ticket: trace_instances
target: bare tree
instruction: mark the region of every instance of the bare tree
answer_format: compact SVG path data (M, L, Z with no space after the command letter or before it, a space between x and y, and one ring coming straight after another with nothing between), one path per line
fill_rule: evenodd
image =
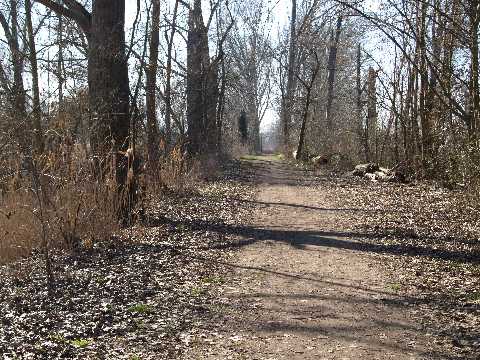
M126 57L125 38L125 0L93 0L91 13L76 0L65 0L63 6L51 0L36 0L40 3L51 9L59 15L72 19L84 33L88 41L88 79L90 114L91 118L90 139L91 148L97 159L104 160L109 154L113 154L114 162L113 168L120 198L129 200L121 202L119 217L125 219L130 217L134 189L126 183L131 180L127 177L128 169L131 163L124 154L130 145L129 132L130 127L128 62Z
M188 28L187 55L187 116L188 128L189 150L191 154L198 154L205 151L205 140L202 135L204 135L208 119L206 118L207 112L205 95L206 83L207 79L206 72L210 67L209 60L209 53L207 27L204 25L201 5L201 1L195 0L193 7L189 12Z
M200 0L195 0L193 6L189 12L187 47L187 113L189 149L190 155L213 154L217 152L219 143L217 115L220 95L218 74L219 70L219 65L223 60L223 51L219 52L214 58L210 58L208 30L220 2L212 3L211 13L205 26ZM234 26L232 22L227 28L222 36L218 41L218 46L221 50L230 29Z
M296 155L296 159L304 159L305 157L304 151L305 137L307 121L310 115L310 107L312 100L312 93L316 79L320 69L320 62L317 53L315 49L309 49L309 56L305 60L306 65L307 69L303 70L306 74L307 78L298 77L300 82L304 88L305 92L304 99L305 97L305 102L302 116L302 120L301 127L297 149Z
M17 0L10 0L10 24L8 24L7 19L4 14L0 11L0 22L7 40L11 55L13 71L13 82L11 92L11 98L10 102L11 106L11 118L17 121L15 126L18 140L22 150L26 156L30 152L30 148L26 131L27 128L26 123L27 119L26 104L26 94L24 86L23 71L24 64L23 61L23 55L20 49L18 31L18 23Z
M267 26L265 21L266 15L265 5L258 1L251 1L247 3L237 5L234 11L237 19L241 19L242 29L238 25L229 37L227 42L228 52L232 61L229 71L236 76L231 85L241 111L246 111L249 120L250 130L250 138L253 151L257 153L261 151L260 126L264 117L265 113L271 102L271 96L272 54L270 40L265 33Z
M290 34L289 51L287 69L287 81L285 97L282 100L282 105L283 139L284 151L288 152L290 130L290 126L292 115L293 99L296 87L295 74L295 60L297 56L297 35L296 31L297 13L297 0L292 0L292 6L290 22Z
M32 114L35 145L34 147L39 153L43 152L44 147L43 132L41 122L42 124L42 115L40 97L38 64L34 30L33 31L32 16L32 7L31 0L25 0L25 8L26 24L28 40L28 46L32 80L32 91L33 95L32 102Z
M367 120L365 128L365 142L367 146L367 154L366 152L367 162L372 160L377 161L378 157L377 134L377 104L376 83L377 73L371 66L368 71L367 90Z
M172 132L171 126L172 120L172 87L171 83L172 75L172 65L173 49L175 34L177 30L177 21L178 11L180 0L175 0L174 8L171 23L171 27L169 36L166 35L167 41L168 41L167 48L166 70L165 79L166 77L164 94L166 111L165 116L165 141L168 149L170 145Z
M329 49L328 64L328 79L327 96L327 100L325 114L327 128L331 138L333 134L332 110L332 106L334 95L335 75L336 71L337 51L340 38L343 17L340 15L337 19L336 26L335 30L332 30Z
M156 107L156 86L158 63L159 33L160 35L160 0L152 0L152 26L150 34L149 50L149 62L146 74L146 107L147 129L147 136L148 158L151 167L156 169L158 160L158 148L159 134L157 122Z

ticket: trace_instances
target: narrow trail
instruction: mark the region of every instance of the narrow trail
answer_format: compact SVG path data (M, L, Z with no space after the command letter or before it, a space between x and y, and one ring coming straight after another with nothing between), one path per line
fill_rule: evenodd
M233 274L219 295L223 304L215 309L218 330L203 336L187 355L188 359L425 359L445 358L434 350L427 334L415 320L410 307L405 306L404 301L382 264L382 257L362 250L361 243L350 237L343 225L345 213L362 209L334 209L327 201L321 185L313 185L313 175L267 157L253 162L259 187L256 211L249 226L254 235L238 239L241 247L232 265Z

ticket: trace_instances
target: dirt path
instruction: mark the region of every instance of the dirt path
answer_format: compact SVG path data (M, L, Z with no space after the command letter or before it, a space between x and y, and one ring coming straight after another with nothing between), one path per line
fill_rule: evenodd
M186 359L435 359L447 358L436 352L429 340L429 334L415 320L407 299L401 296L382 264L382 256L362 251L362 244L347 235L344 216L361 216L361 209L331 209L321 186L314 186L314 176L268 158L254 162L259 184L258 205L249 228L239 240L243 244L231 266L234 270L232 279L228 279L219 294L220 304L211 309L215 317L216 330L197 335Z

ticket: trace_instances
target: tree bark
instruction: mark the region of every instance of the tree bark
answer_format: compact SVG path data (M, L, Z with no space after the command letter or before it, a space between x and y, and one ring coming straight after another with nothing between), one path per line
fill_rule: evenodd
M374 161L377 161L376 131L377 124L376 93L376 72L371 66L368 72L367 95L367 112L366 135L366 140L368 144L368 161L372 160L372 153ZM375 149L372 151L372 147Z
M336 64L338 45L340 37L343 17L339 16L337 20L335 32L332 32L330 43L328 62L328 79L327 98L326 111L325 115L327 128L328 132L328 137L332 140L333 132L332 109L333 100L334 96L334 88L336 68Z
M188 128L187 130L189 154L196 155L201 152L201 139L202 129L204 128L203 89L204 84L202 71L204 67L202 52L203 52L202 43L202 34L203 20L201 12L201 7L196 0L193 8L189 12L187 47L187 115L187 122Z
M291 121L292 117L293 99L295 91L295 61L297 54L297 36L296 32L297 10L297 0L292 0L292 9L290 23L290 33L289 54L287 68L287 85L283 109L282 108L283 120L282 118L283 126L283 144L285 153L288 153L290 130Z
M129 89L128 66L125 51L125 0L93 0L91 14L77 0L64 0L65 5L61 5L51 0L35 0L60 15L65 16L75 21L85 34L88 40L88 76L90 112L92 118L90 139L93 152L97 155L105 155L111 150L124 149L128 148L129 116Z
M194 7L190 10L189 17L189 26L187 42L187 113L189 148L189 154L194 155L216 152L217 147L217 123L218 85L218 64L219 58L210 63L209 50L207 27L204 25L200 0L195 0Z
M419 113L421 129L421 144L422 164L425 173L429 175L432 158L432 140L430 118L429 114L431 109L426 107L428 104L427 97L429 89L429 79L427 66L426 39L427 2L423 1L420 6L419 28L417 33L418 38L419 56L420 85L419 100Z
M0 15L0 23L4 31L8 44L12 59L13 73L13 83L11 91L11 97L10 101L11 105L11 113L12 119L19 123L15 125L16 130L16 135L22 151L26 155L30 154L30 142L28 141L29 137L26 132L28 128L28 120L26 112L26 97L23 79L23 56L20 50L18 40L18 23L17 0L10 0L10 26L2 12Z
M206 80L206 92L204 97L206 113L206 132L205 137L207 141L207 153L213 154L217 152L218 129L217 128L217 108L219 96L218 81L218 59L216 59L210 63L207 69Z
M127 150L132 142L129 138L129 130L130 126L128 61L126 57L125 36L125 0L93 0L91 14L77 0L63 0L63 6L51 0L35 0L60 15L65 16L75 21L85 34L88 40L88 80L90 116L90 143L92 152L99 165L111 157L114 163L112 167L118 190L120 203L119 214L120 219L129 221L135 196L134 181L135 175L127 177L128 170L133 163L134 149ZM128 158L123 154L129 154Z
M166 109L165 120L165 140L167 149L169 149L172 140L171 137L172 132L171 129L172 107L171 90L172 64L172 59L173 43L176 30L177 15L178 13L179 0L175 0L170 36L168 40L167 52L166 73L166 81L164 94L165 96L165 105Z
M92 16L89 40L88 74L90 112L94 120L91 132L92 149L98 154L106 154L112 147L113 141L113 151L128 149L129 123L129 89L128 66L125 56L125 2L114 0L95 0L92 5Z
M304 151L305 135L307 122L309 114L309 111L311 99L311 87L307 89L307 90L305 107L303 112L301 128L298 145L297 147L296 158L298 160L303 160L304 156Z
M149 45L149 64L146 73L146 105L147 137L148 159L151 169L157 168L158 160L158 141L159 135L156 112L156 84L158 64L158 54L160 27L160 0L152 0L152 26Z
M34 148L38 153L42 153L44 149L43 134L41 122L42 122L42 114L40 100L39 80L37 54L32 21L32 9L31 0L25 0L25 5L26 23L29 51L29 55L32 77L32 112L34 136Z
M478 33L480 21L479 6L479 0L470 0L470 4L468 12L470 25L469 34L469 46L471 55L470 68L470 81L469 85L470 95L470 103L468 127L470 137L472 141L476 143L477 139L477 131L480 113L480 99L479 76L479 46Z
M58 102L59 112L63 112L64 90L64 58L63 53L64 49L63 38L63 33L64 29L63 24L63 17L58 15L58 26L57 31L58 51L57 68L58 90Z
M304 153L304 147L306 132L306 127L308 119L310 115L310 106L312 99L312 93L314 86L320 67L320 65L316 51L317 50L311 50L310 53L314 57L315 61L311 68L310 77L307 82L304 80L299 79L305 89L306 93L305 96L306 98L303 112L301 128L297 149L296 158L302 160L305 158ZM305 63L310 63L314 60L311 57L308 62L306 59Z
M363 106L362 103L362 96L361 73L361 46L359 43L357 48L356 67L356 107L358 126L358 133L360 137L364 152L366 162L370 162L369 157L368 136L364 127L364 119L362 113Z

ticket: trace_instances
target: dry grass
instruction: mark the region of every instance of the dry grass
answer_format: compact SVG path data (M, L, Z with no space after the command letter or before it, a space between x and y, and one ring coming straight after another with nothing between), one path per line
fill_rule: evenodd
M35 178L31 171L19 170L4 176L2 183L3 194L0 198L0 264L29 255L33 249L41 248L44 234L50 248L58 248L73 250L81 246L90 247L100 240L109 238L118 228L117 214L118 204L114 187L108 175L103 182L97 181L92 165L82 151L72 146L57 153L52 153L36 160L35 171L38 175L38 186L35 186ZM16 169L22 169L21 164L16 164Z
M36 159L35 171L22 169L22 163L2 161L0 157L0 165L9 170L6 176L0 177L0 264L8 262L27 256L35 249L43 250L47 245L49 249L63 249L69 251L74 251L79 248L90 248L100 241L108 239L119 229L119 207L123 200L118 194L113 172L99 175L100 168L104 171L110 166L95 166L85 149L77 144L66 142L59 145L48 154ZM144 206L143 202L146 196L150 198L159 198L164 191L187 192L193 189L199 181L215 177L218 167L218 160L214 157L193 160L188 158L180 143L167 155L161 159L157 169L148 169L138 177L140 193L135 211ZM34 187L35 173L38 173L39 185ZM106 160L104 164L112 163ZM45 245L44 238L48 239Z
M178 144L166 156L161 159L160 168L158 174L162 184L169 189L180 192L192 188L198 180L198 169L194 163L193 165L188 158L186 152L181 148L183 148L182 144Z
M34 215L32 206L24 205L32 202L26 198L32 197L24 192L19 192L15 194L10 194L4 198L0 206L0 263L4 263L10 260L20 257L28 255L33 248L38 245L40 229L38 222Z
M214 155L194 158L196 159L191 159L183 149L184 145L179 143L167 154L162 157L156 169L147 169L147 173L143 181L143 186L146 190L148 194L155 196L161 195L165 190L179 193L184 192L188 192L195 188L200 182L214 178L218 175L219 163L219 159Z

